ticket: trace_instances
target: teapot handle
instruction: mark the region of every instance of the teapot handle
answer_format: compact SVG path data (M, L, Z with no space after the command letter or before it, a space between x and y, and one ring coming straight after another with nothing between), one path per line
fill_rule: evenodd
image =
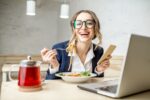
M46 72L41 72L43 71L40 72L41 76L41 83L44 84L45 82ZM40 71L42 66L43 66L41 61L39 61L40 65Z
M41 83L44 84L45 82L45 75L42 74L45 74L41 72L43 71L40 72L41 76ZM38 67L39 65L40 67L40 71L42 66L42 61L38 61L36 62Z
M15 81L15 79L13 79L11 75L12 73L12 69L18 65L13 64L13 65L10 66L10 71L9 69L8 77L10 81Z

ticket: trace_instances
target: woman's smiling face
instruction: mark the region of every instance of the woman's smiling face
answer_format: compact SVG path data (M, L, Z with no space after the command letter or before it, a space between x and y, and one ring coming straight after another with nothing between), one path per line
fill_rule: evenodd
M78 41L83 42L87 42L92 41L92 40L94 36L94 22L92 17L89 13L83 12L84 13L80 13L77 17L75 23L74 21L74 25L75 29L74 30L77 37Z

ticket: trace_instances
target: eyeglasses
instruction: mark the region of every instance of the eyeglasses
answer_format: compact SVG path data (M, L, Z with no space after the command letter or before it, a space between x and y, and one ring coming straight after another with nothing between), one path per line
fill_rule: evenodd
M83 21L79 20L75 20L73 24L75 29L80 29L82 26L84 22L86 28L93 28L93 27L95 24L94 20L89 20Z

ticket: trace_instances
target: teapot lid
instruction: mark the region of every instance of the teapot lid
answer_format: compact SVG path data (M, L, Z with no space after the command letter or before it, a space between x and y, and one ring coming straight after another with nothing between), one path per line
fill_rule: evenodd
M32 60L31 61L31 56L27 56L27 60L22 60L21 62L21 66L32 66L36 65L36 61Z

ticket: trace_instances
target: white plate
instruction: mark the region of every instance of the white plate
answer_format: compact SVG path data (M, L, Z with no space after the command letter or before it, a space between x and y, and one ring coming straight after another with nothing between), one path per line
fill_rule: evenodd
M91 77L95 77L97 75L93 73L90 73L90 76L68 76L68 74L72 74L74 72L64 72L56 74L57 77L61 77L64 81L74 83L85 82L91 78ZM64 75L61 75L62 74Z

